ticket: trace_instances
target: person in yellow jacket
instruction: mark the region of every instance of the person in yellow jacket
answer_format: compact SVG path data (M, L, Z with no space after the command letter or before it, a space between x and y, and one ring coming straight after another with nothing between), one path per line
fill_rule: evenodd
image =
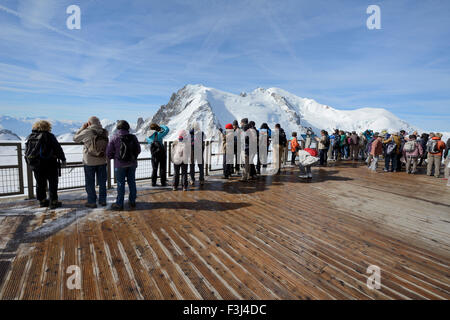
M382 141L382 142L385 147L385 165L384 172L398 172L400 168L397 168L397 158L401 156L401 139L398 132L394 133L388 138Z

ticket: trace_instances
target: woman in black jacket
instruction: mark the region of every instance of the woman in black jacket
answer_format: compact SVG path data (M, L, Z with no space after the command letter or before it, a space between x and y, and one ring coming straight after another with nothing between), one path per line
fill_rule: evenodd
M60 161L62 162L62 166L66 166L66 158L61 146L54 135L51 132L51 125L49 121L41 120L33 124L32 132L27 138L25 155L27 163L33 171L36 181L36 195L41 207L50 207L50 209L55 209L63 205L58 200L58 170L61 166ZM47 181L49 188L49 200L47 197Z

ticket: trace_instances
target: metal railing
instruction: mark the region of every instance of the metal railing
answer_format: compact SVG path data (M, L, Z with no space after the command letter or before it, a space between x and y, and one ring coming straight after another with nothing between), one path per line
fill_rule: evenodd
M10 155L0 151L0 157L11 157L17 159L17 163L4 165L0 165L0 197L24 194L26 187L29 200L35 198L34 191L35 181L32 170L23 160L22 143L0 143L0 150L7 148L11 148ZM60 169L60 175L59 179L58 190L64 190L81 188L85 187L85 181L84 164L79 160L75 161L67 161L67 165ZM205 140L204 163L205 176L209 176L210 172L219 171L223 169L222 159L223 153L219 151L221 150L220 141L214 140ZM136 180L144 180L151 179L153 169L151 163L152 159L150 155L138 159L138 167L136 171ZM83 144L71 142L60 142L62 148L74 148L79 147L79 150L65 150L66 158L70 159L75 156L81 159L82 155L82 149ZM166 173L168 177L173 177L173 169L171 149L173 142L164 142L164 146L166 150ZM116 183L116 179L111 165L112 161L107 161L107 186L110 190ZM148 146L146 142L139 142L144 146L142 154L149 154ZM218 166L214 168L212 158L219 157L217 162ZM195 167L195 173L199 172L197 165ZM23 173L26 172L26 180ZM218 144L215 148L213 144Z
M13 158L17 158L17 164L11 165L0 165L0 196L8 196L22 194L24 193L24 179L23 172L22 151L22 147L21 143L0 143L0 148L7 147L13 149L15 148L15 152L11 151L13 154L7 154L1 153L0 156L3 158L11 157Z

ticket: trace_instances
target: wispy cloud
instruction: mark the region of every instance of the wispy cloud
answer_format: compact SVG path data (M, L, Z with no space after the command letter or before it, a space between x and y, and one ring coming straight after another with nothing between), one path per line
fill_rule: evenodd
M53 112L53 117L64 118L80 117L94 109L106 116L114 110L118 117L129 116L131 121L140 114L151 115L159 105L166 103L172 93L187 83L200 83L232 92L247 91L259 86L279 86L298 95L308 97L339 108L368 107L384 107L401 116L425 111L429 116L426 124L444 125L432 116L440 115L450 108L450 67L449 52L450 24L447 15L450 5L448 1L416 2L411 0L379 1L382 11L382 31L368 31L365 26L367 4L357 0L342 1L258 0L228 0L160 1L120 0L108 2L89 0L77 1L82 10L82 29L75 31L65 29L66 7L74 3L68 0L0 0L0 112L23 115L31 113ZM409 117L416 124L421 126L421 118ZM70 114L76 105L78 113Z

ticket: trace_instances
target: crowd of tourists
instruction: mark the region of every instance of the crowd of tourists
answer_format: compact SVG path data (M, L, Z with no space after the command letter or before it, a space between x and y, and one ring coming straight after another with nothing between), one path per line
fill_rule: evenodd
M263 171L267 172L269 159L268 154L272 151L272 174L279 175L283 167L299 165L301 179L312 179L311 167L315 165L324 166L331 162L338 162L344 160L365 161L369 169L376 173L380 159L384 157L384 172L398 172L404 170L409 174L416 174L419 167L426 164L426 174L439 178L443 159L447 159L444 166L448 177L450 138L445 144L440 133L419 134L415 132L408 134L404 131L396 132L375 132L368 130L361 133L336 130L330 134L323 129L317 137L310 128L303 136L294 131L288 140L285 130L277 123L272 130L265 122L258 129L255 122L245 118L238 123L237 119L220 130L220 151L223 156L223 180L237 175L243 183L257 179ZM109 160L114 160L114 175L117 182L117 193L116 200L111 206L111 210L124 210L125 184L129 186L128 208L132 209L136 207L137 192L136 183L136 170L141 147L137 137L131 133L129 123L124 120L117 121L115 133L110 137L108 131L103 128L99 119L93 115L73 136L74 142L83 144L83 159L86 191L87 195L86 207L107 206L107 165ZM34 173L36 184L36 195L41 207L59 208L62 204L58 199L58 179L61 168L66 167L66 158L61 146L51 131L51 123L44 119L35 123L26 143L25 159ZM194 124L191 128L182 129L176 133L177 139L171 144L170 159L174 168L173 191L177 191L180 186L184 192L195 183L197 166L200 186L205 183L205 134L198 125ZM151 180L152 186L156 186L159 175L161 187L167 186L167 151L164 145L164 139L171 130L166 126L153 123L148 128L146 142L151 153L152 173ZM292 156L288 161L289 150ZM97 197L96 185L99 189Z

